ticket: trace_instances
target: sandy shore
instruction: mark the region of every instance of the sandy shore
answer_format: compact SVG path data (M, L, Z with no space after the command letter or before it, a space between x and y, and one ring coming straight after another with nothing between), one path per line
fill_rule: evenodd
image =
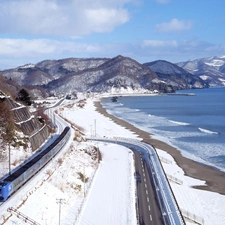
M176 162L184 171L186 175L194 178L206 181L207 186L197 186L194 188L216 192L225 195L225 173L215 169L215 168L205 165L201 164L190 159L186 158L182 156L179 150L161 141L152 138L150 134L147 132L141 130L132 125L127 122L117 118L112 115L108 114L104 108L102 106L100 102L95 102L96 109L98 112L111 119L116 123L130 130L135 133L140 137L142 138L144 142L148 143L156 148L163 150L167 152L173 157Z

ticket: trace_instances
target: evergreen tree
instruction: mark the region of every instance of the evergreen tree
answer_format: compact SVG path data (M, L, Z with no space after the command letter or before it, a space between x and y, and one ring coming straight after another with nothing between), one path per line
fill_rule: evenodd
M30 106L32 102L31 103L31 99L28 92L24 89L21 89L19 92L17 97L16 100L24 102L26 105Z

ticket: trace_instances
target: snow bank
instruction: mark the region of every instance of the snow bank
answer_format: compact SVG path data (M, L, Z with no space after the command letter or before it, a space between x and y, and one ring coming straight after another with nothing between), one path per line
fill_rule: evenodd
M100 146L101 151L103 159L100 165L93 184L91 189L88 195L83 209L78 224L96 224L119 225L128 224L133 225L137 224L136 218L135 203L135 188L134 175L133 156L133 152L124 147L110 144L106 146Z
M203 225L213 225L211 224L220 225L224 225L225 217L225 196L217 193L201 190L193 188L192 186L205 185L205 181L192 178L185 175L183 170L178 166L170 154L157 148L157 152L161 160L164 169L167 175L171 176L170 184L179 206L181 210L185 216L189 215L190 217L194 217L200 221L204 221ZM194 224L187 220L186 224L189 225ZM179 182L175 182L177 178Z

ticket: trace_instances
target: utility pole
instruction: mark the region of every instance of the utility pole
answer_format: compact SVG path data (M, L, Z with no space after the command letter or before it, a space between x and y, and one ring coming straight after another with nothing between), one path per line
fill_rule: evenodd
M84 192L84 199L85 197L85 178L86 180L85 175L85 165L83 163L83 178Z
M90 129L91 135L90 135L92 139L92 125L90 125Z
M11 150L10 143L8 147L9 151L9 174L11 174Z
M96 119L94 119L95 125L94 123L95 127L95 139L96 137Z
M60 199L56 199L57 203L58 205L59 203L59 225L60 225L60 221L61 217L60 219L61 213L61 204L65 203L65 200L61 198Z

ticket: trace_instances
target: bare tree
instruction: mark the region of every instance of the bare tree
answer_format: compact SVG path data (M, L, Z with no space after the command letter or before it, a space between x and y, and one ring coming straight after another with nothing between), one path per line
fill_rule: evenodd
M9 151L9 174L11 171L11 163L10 156L11 146L15 141L15 127L13 119L13 115L7 102L5 99L1 99L0 102L0 135L2 147L3 150L7 149L4 147L7 146Z

